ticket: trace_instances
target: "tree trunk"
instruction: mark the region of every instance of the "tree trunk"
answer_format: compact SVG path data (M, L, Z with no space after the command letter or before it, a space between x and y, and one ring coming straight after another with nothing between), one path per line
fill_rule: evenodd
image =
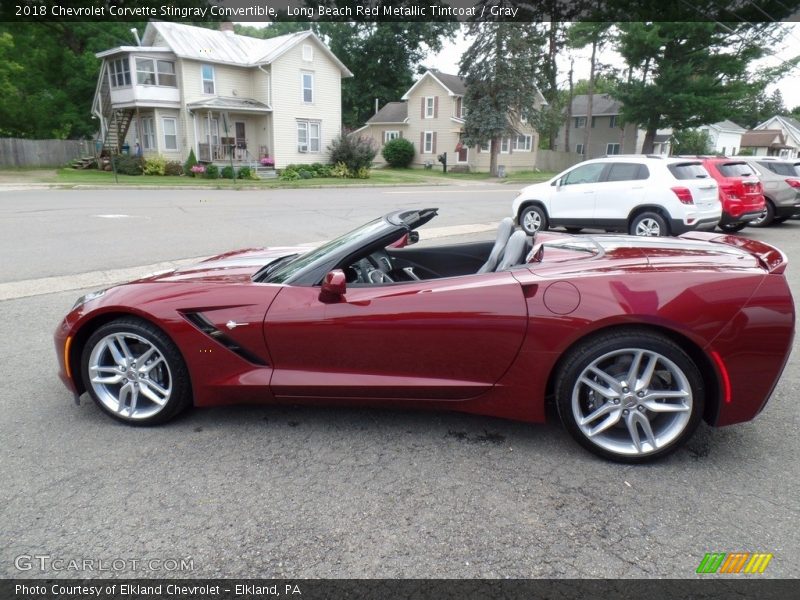
M569 91L567 103L567 114L565 132L565 151L570 153L570 133L572 121L573 84L573 61L571 58L570 63L570 67L568 79L569 85Z
M588 97L587 108L586 127L584 137L584 158L594 158L590 154L591 135L593 112L593 103L595 76L595 72L597 45L597 39L595 38L592 43L592 49L589 81L588 88Z
M498 164L498 158L500 147L500 142L499 138L493 138L490 143L490 174L495 177L499 176L497 170Z
M654 152L654 142L657 131L657 125L651 125L649 124L647 128L643 143L642 150L642 154L650 154Z
M550 22L548 59L549 69L549 84L550 88L548 101L552 109L558 97L558 91L557 76L558 72L557 67L558 41L557 43L559 25L559 21L554 20ZM550 119L549 130L549 150L556 150L558 131L559 127L554 118Z

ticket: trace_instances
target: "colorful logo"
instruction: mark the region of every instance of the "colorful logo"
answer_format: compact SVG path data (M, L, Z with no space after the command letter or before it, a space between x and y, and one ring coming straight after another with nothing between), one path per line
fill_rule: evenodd
M773 553L756 553L740 552L738 553L706 553L696 571L699 574L709 574L713 573L722 574L735 574L744 573L749 574L764 573L769 563L773 557Z

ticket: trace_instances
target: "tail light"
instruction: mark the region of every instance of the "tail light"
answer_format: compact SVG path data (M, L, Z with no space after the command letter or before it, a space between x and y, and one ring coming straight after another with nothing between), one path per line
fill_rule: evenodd
M794 179L790 178L785 180L787 184L793 188L797 188L800 189L800 179Z
M672 191L674 192L681 203L686 204L694 204L693 199L692 193L688 188L682 187L671 187Z
M720 192L725 194L728 198L733 200L738 199L739 194L738 193L737 186L729 184L725 184L720 186Z

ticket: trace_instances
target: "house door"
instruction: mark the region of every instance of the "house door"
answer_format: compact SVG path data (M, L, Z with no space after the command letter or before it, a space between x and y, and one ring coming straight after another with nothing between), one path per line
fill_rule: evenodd
M237 159L242 160L245 156L247 147L245 122L237 121L235 123L235 146L237 155Z

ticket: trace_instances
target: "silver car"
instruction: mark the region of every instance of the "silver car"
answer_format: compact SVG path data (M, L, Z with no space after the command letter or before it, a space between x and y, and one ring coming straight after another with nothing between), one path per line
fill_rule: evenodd
M776 223L780 223L793 216L800 214L800 160L777 160L765 157L754 157L745 159L748 164L756 171L762 183L765 200L765 208L760 217L748 223L748 226L763 227Z

